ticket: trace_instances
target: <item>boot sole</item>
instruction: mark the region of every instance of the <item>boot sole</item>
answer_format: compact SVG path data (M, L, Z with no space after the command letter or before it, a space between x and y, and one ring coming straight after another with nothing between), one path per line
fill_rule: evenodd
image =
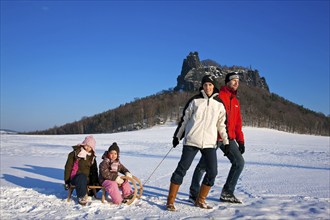
M203 209L212 209L214 208L208 205L204 206L202 206L204 205L195 204L195 206Z
M223 202L237 204L243 204L241 203L243 202L239 201L225 200L220 198L220 201Z
M169 211L176 211L176 208L173 206L166 206L166 209Z

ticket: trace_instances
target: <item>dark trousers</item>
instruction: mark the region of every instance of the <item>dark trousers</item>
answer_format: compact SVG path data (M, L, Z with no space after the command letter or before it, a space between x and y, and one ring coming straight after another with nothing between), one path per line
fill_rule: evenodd
M172 175L171 180L172 183L180 185L182 184L184 176L185 176L187 171L190 167L198 151L200 151L205 162L204 164L206 173L205 175L202 183L208 186L213 186L214 184L215 178L217 174L217 160L216 149L214 148L209 148L201 149L196 147L188 146L184 145L183 148L181 158L176 169Z
M75 175L71 182L75 187L76 193L78 198L80 198L84 197L87 193L87 176L81 173L76 175Z
M230 143L229 153L227 156L231 163L231 166L226 182L223 187L222 191L224 192L233 194L238 180L241 173L244 167L245 162L239 149L237 144L235 140L230 140L229 145ZM199 162L194 171L194 172L190 188L190 195L197 197L200 187L200 182L204 174L206 169L206 165L205 158L202 156ZM224 146L222 142L218 142L218 146L223 152L224 150Z

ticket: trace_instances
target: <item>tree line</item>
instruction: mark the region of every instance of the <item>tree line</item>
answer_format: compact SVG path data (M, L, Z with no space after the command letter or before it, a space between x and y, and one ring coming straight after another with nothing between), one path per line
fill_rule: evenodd
M82 134L111 133L141 129L151 127L158 124L162 124L168 121L178 121L182 114L183 109L186 103L197 92L174 91L172 88L144 98L137 98L133 101L122 105L114 109L89 117L85 117L80 120L60 126L56 126L47 130L30 132L32 134ZM270 93L263 89L248 86L245 84L241 83L238 93L238 98L240 101L243 120L243 126L264 127L288 132L306 134L330 136L330 117L323 114L312 111L291 102L275 94Z

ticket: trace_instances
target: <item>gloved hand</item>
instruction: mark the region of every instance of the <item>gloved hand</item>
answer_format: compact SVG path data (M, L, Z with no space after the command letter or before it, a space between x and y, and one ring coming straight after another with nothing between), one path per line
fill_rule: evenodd
M125 175L126 176L132 178L133 178L132 174L130 172L126 172Z
M121 178L119 177L121 176L117 176L116 180L114 181L118 182L116 183L120 185L124 183L124 180Z
M230 146L231 145L227 144L224 146L224 156L227 156L229 154L229 150Z
M64 189L67 190L70 188L70 184L64 184Z
M177 137L173 137L172 144L174 149L179 143L179 139Z
M66 180L68 181L65 181L64 188L66 190L68 190L70 187L70 180Z
M245 147L244 144L239 144L239 150L241 153L242 155L245 151Z

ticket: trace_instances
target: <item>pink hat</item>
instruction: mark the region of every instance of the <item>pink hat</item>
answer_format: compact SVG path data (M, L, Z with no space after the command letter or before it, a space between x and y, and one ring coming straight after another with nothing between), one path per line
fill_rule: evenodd
M87 145L91 147L94 152L95 153L96 153L95 148L96 142L93 136L91 134L89 137L88 135L85 139L80 145Z

